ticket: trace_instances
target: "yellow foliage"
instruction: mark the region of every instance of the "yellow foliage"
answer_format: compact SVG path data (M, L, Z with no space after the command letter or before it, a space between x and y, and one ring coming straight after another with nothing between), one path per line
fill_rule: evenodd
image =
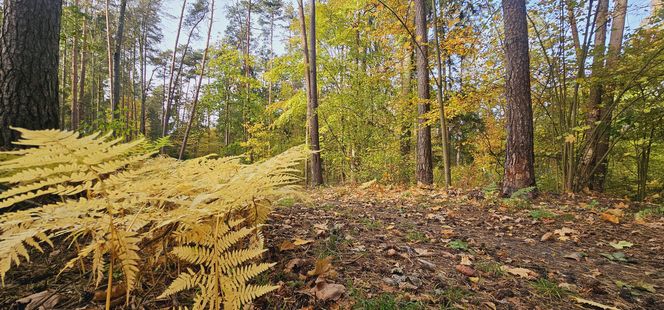
M264 251L259 225L267 218L273 201L297 191L297 170L293 168L308 154L305 147L295 147L273 158L251 165L242 165L239 157L221 158L209 156L183 161L154 155L147 142L140 140L124 144L108 135L93 134L82 138L73 132L50 130L36 131L17 129L23 134L19 144L33 147L4 153L10 158L0 162L1 183L9 184L9 188L0 194L0 208L5 208L0 216L0 274L3 284L8 271L30 257L28 247L43 252L43 245L48 244L52 249L55 236L65 236L68 243L77 245L78 255L65 264L63 270L91 264L92 275L97 285L114 270L107 270L111 265L123 274L128 296L139 286L141 270L167 267L173 264L155 258L165 245L170 248L170 256L190 266L175 279L161 296L165 297L185 290L197 289L192 309L219 308L237 309L276 287L250 284L251 279L270 268L271 264L254 262Z

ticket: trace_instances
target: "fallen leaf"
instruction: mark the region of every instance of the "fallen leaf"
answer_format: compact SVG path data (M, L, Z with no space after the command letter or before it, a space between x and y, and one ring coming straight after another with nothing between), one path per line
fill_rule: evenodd
M304 245L314 242L314 240L309 240L311 239L304 240L299 238L295 238L297 239L294 239L293 244L297 246Z
M283 251L287 251L292 250L296 248L296 245L291 242L287 240L284 240L279 246L279 250L283 252Z
M378 180L375 179L371 180L367 182L361 184L358 188L361 189L366 189L371 186L375 183L376 183L376 181Z
M625 262L627 262L628 261L625 254L621 252L615 252L610 254L606 253L601 253L599 254L607 258L612 261Z
M578 235L578 233L576 230L564 227L563 228L554 230L554 234L555 234L559 235L558 239L562 241L565 241L570 239L570 237Z
M620 209L628 209L629 207L629 205L624 202L621 202L617 204L616 203L615 208Z
M634 284L634 286L635 288L652 293L656 293L655 285L640 281Z
M553 233L552 232L548 232L546 233L542 236L540 240L543 242L550 240L553 236Z
M415 248L414 251L420 256L431 256L433 253L424 248Z
M19 308L27 310L48 310L55 309L55 307L60 300L60 295L53 292L49 290L45 290L28 296L20 299L15 302L21 305Z
M612 223L615 224L619 224L620 222L620 218L615 215L607 212L603 212L600 216L601 219Z
M462 255L460 265L472 266L472 264L471 257L468 255Z
M632 247L634 244L630 242L622 240L622 241L617 242L613 242L609 243L609 245L616 249L620 249Z
M564 256L564 258L571 259L578 261L581 261L582 258L586 256L584 253L574 252L569 254L568 254Z
M316 280L316 284L314 288L314 293L317 299L324 301L332 300L333 301L337 300L344 294L346 289L344 285L332 283L327 283L324 279L320 278Z
M287 262L287 263L285 266L284 271L287 273L292 273L294 269L297 269L302 266L305 261L304 259L296 258L294 258Z
M455 266L456 271L460 272L460 273L469 277L472 277L476 275L476 272L472 267L460 264Z
M600 309L607 310L619 310L621 309L615 307L606 305L589 300L574 296L571 298L578 303L585 305L589 305Z
M333 256L329 256L322 259L320 259L316 261L314 269L306 273L310 276L318 276L323 275L331 270L332 266L331 263Z
M529 279L536 279L538 276L538 274L530 269L517 267L503 266L503 270L508 273L514 275L524 278Z

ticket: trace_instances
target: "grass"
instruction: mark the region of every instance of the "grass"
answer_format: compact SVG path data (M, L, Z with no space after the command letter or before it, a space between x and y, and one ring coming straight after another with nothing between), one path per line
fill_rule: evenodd
M639 220L646 220L647 218L660 217L664 217L664 206L660 206L660 207L649 208L639 211L635 214L635 218Z
M280 199L276 202L278 206L285 207L292 207L295 203L295 199L292 197L285 197Z
M547 279L542 278L531 283L536 292L541 296L554 299L561 299L568 294L568 291L558 286L558 284L554 282Z
M496 262L490 261L486 261L484 262L478 262L475 266L477 270L499 277L505 275L505 271L503 270L502 265Z
M447 245L449 248L463 251L467 251L468 250L468 246L467 242L461 241L463 240L456 240L450 241Z
M369 230L377 230L384 226L383 225L382 221L378 220L374 220L367 218L363 218L360 220L360 224L367 228Z
M359 289L354 286L352 281L348 281L346 285L348 289L349 295L355 302L352 309L373 310L397 310L401 309L410 310L414 310L425 309L424 304L420 302L406 301L401 301L396 295L388 293L384 293L374 297L368 298L363 290Z
M547 210L541 209L534 209L536 210L531 210L529 213L530 217L537 220L542 219L546 219L555 218L556 216L557 215Z
M469 291L459 287L450 287L446 289L436 293L436 296L441 299L439 302L440 309L456 309L455 304L459 303L463 299L471 295Z
M425 234L419 231L413 230L412 230L408 232L406 236L406 239L411 242L424 242L428 241L428 239Z

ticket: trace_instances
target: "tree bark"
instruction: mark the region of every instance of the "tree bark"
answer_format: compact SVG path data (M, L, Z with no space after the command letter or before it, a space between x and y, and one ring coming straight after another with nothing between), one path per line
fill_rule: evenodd
M0 39L0 147L12 147L11 143L18 138L18 133L8 128L12 126L35 129L59 128L58 76L60 29L62 4L61 0L5 0L3 9L2 30Z
M502 195L508 196L520 189L535 186L533 132L533 120L530 83L530 70L526 8L525 0L502 0L504 18L506 82L505 86L507 107L507 131L506 158L502 188Z
M72 99L71 104L71 130L75 131L78 129L80 117L79 113L78 94L78 81L79 67L78 58L79 54L78 47L79 43L78 39L78 35L76 32L73 36L72 51L72 69L71 73L72 87L71 95ZM79 4L79 0L75 0L74 5L78 8Z
M114 85L112 89L113 91L112 111L117 112L117 108L119 103L120 97L120 75L122 43L123 42L125 19L125 14L126 10L127 0L122 0L120 8L120 12L118 22L118 26L115 38L115 50L113 56L113 83ZM115 116L115 112L112 116L114 118Z
M416 62L418 87L418 95L419 99L418 104L417 153L417 162L416 179L418 184L427 185L433 184L432 152L431 147L431 130L424 117L429 110L430 106L429 101L430 96L429 83L428 44L428 30L426 16L426 6L423 0L415 0L415 20L417 45L416 50Z
M318 97L316 58L317 56L316 47L316 19L315 4L316 0L311 0L310 11L310 63L309 67L310 73L310 97L308 108L309 128L310 148L312 152L311 157L311 186L323 185L322 167L320 150L319 131L318 116L317 112L318 104Z

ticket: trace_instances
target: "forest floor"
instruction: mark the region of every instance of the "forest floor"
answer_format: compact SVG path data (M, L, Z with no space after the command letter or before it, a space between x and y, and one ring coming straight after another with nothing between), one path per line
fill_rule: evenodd
M367 188L338 187L314 191L309 202L282 201L264 231L270 249L267 260L278 263L266 278L282 287L260 301L257 308L274 309L579 309L664 309L664 217L635 222L633 214L641 208L627 201L602 197L541 194L536 200L501 199L481 191L453 192L392 188L373 185Z
M634 214L645 206L624 200L605 197L540 194L535 200L501 199L487 191L446 191L368 185L326 188L308 192L309 200L282 199L263 230L268 250L264 261L277 263L270 271L261 275L260 282L280 285L279 289L257 300L254 309L570 309L664 309L664 209L644 221L635 220ZM58 295L61 300L54 306L43 309L103 309L105 288L89 291L93 285L86 275L72 270L51 281L67 260L57 259L63 255L39 255L8 274L7 284L0 292L0 309L17 309L16 300L38 293ZM174 306L173 302L154 301L154 297L165 288L167 273L142 270L149 283L136 291L126 309L166 309ZM75 250L64 248L56 251L68 251L65 256L73 257ZM118 305L124 304L124 295L120 292Z

